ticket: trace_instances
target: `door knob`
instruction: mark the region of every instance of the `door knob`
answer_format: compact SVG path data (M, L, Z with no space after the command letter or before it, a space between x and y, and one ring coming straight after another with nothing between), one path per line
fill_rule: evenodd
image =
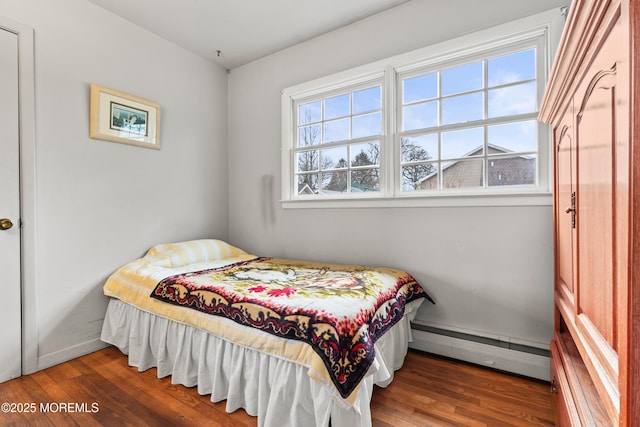
M11 220L6 218L2 218L4 219L0 219L0 230L7 230L13 227L13 224Z

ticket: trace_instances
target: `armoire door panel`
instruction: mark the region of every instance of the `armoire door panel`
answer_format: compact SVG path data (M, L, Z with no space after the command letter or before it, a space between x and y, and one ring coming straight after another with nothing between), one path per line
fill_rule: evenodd
M576 120L577 150L577 245L579 285L577 291L578 313L586 315L611 347L617 349L615 304L616 278L614 272L615 255L614 242L614 224L615 188L614 179L615 165L614 161L615 137L615 66L604 70L598 70L588 82L583 94Z
M573 133L573 115L570 108L565 114L560 124L554 131L555 149L555 212L556 219L555 224L556 251L557 257L557 282L558 290L573 306L574 282L574 249L573 245L575 230L575 215L576 215L574 179L575 161L575 145Z

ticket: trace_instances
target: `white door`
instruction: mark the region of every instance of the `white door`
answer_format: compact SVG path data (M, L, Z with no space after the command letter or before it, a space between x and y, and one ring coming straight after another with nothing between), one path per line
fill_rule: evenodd
M21 375L21 325L20 240L19 163L18 72L18 36L8 31L0 29L0 326L0 383Z

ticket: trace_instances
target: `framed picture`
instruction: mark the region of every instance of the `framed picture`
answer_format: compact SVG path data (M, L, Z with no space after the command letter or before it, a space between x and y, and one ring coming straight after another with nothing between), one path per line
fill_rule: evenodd
M98 85L92 83L91 88L90 111L90 137L92 138L157 149L160 148L158 135L160 108L158 103Z

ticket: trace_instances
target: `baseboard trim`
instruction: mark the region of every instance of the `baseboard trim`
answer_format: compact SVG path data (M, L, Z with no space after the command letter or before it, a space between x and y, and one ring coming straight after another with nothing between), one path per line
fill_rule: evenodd
M542 380L549 381L550 360L546 352L534 351L526 351L522 347L511 348L493 343L483 342L487 339L478 340L470 339L462 334L445 334L422 330L427 328L421 327L417 330L415 324L412 332L413 340L408 347L415 349L504 371ZM109 346L98 338L38 357L38 371L59 364L104 348Z
M521 349L508 348L490 343L479 342L456 336L452 336L416 329L412 329L413 341L409 344L411 348L463 361L545 381L549 381L550 357L545 354L536 354L536 352L528 352Z
M41 370L76 358L107 347L109 345L97 338L51 353L44 355L38 357L37 370ZM31 372L23 372L27 374Z
M438 335L443 335L468 341L470 341L518 351L550 357L550 349L546 348L537 347L530 345L508 341L490 337L477 335L472 333L457 331L428 325L421 323L412 323L411 325L412 329L432 333Z

